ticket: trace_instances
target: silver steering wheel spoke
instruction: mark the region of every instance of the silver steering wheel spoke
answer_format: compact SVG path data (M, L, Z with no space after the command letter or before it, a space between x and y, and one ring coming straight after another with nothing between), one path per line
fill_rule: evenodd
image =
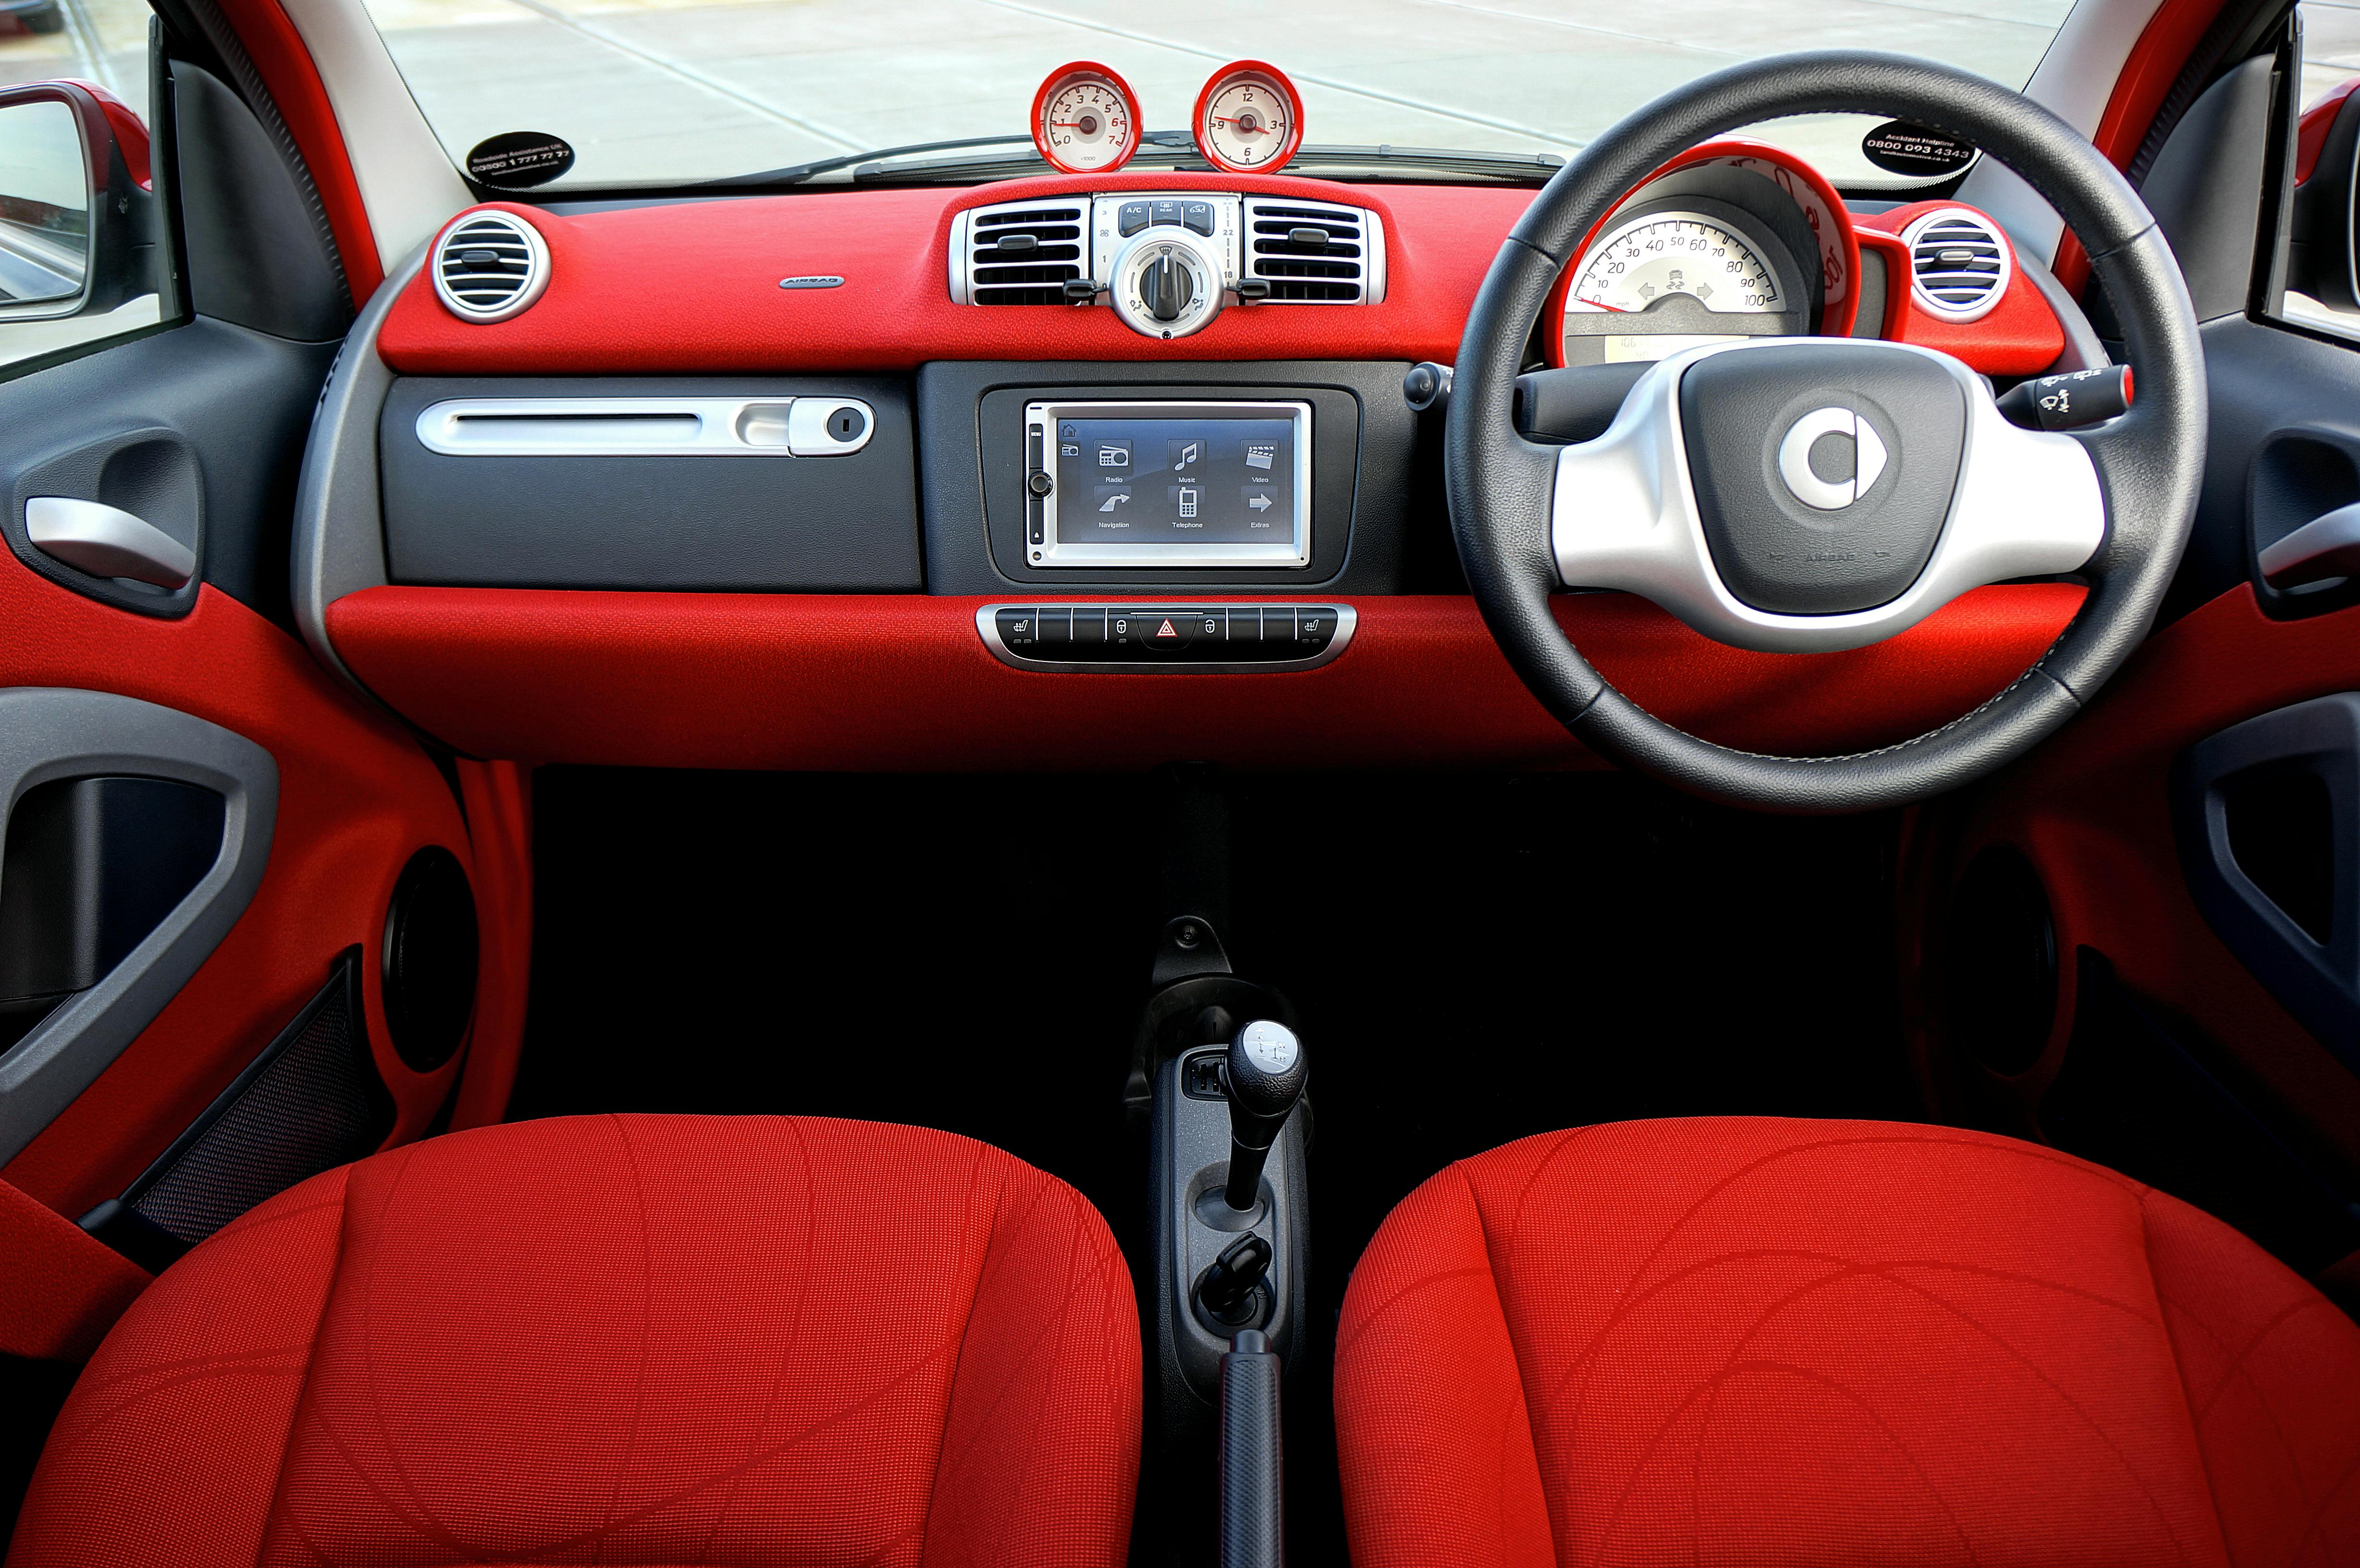
M2006 580L2070 572L2088 563L2105 536L2108 510L2097 471L2081 440L2010 424L1982 378L1951 356L1910 345L1822 339L1755 339L1689 349L1658 363L1633 387L1613 424L1596 439L1558 450L1549 507L1550 551L1562 587L1624 590L1650 599L1696 630L1724 644L1767 652L1819 652L1861 647L1895 636L1972 589Z

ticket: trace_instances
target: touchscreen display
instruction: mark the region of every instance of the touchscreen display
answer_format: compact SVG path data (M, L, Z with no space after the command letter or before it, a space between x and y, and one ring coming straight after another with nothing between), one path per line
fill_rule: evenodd
M1055 426L1056 539L1060 544L1171 545L1284 542L1293 537L1295 499L1295 424L1289 419L1164 418L1063 419Z

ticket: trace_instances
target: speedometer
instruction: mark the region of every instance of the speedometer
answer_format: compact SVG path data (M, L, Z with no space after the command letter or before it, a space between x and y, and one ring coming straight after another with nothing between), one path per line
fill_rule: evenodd
M1776 273L1752 245L1724 225L1700 214L1674 212L1637 218L1612 231L1587 252L1566 302L1567 312L1641 313L1676 298L1686 298L1715 314L1779 313L1789 309Z

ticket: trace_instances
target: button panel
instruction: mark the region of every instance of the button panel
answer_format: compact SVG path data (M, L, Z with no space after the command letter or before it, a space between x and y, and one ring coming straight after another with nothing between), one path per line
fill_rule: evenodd
M1349 641L1358 618L1352 606L1329 604L1172 604L1152 603L1110 604L988 605L978 612L978 630L994 656L1017 668L1036 670L1258 671L1310 669L1336 658Z

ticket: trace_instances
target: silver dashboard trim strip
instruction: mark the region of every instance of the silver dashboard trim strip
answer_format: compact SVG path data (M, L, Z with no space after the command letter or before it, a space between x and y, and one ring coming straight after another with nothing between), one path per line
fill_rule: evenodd
M1310 599L1282 601L1290 604L1308 604L1336 612L1338 627L1325 650L1301 659L1241 662L1116 662L1041 659L1010 650L1000 637L996 618L1000 610L1072 607L1152 610L1184 610L1193 608L1225 608L1259 602L1236 600L1190 602L1152 599L1134 602L1090 598L1043 604L996 602L978 607L976 617L978 633L989 652L1010 668L1033 672L1154 675L1286 673L1315 670L1335 660L1351 642L1357 627L1357 611L1351 604Z
M414 425L420 444L438 454L465 457L580 456L795 456L847 455L863 448L875 430L875 410L860 399L836 397L463 397L439 401L421 410ZM840 445L824 441L824 430L805 429L842 408L858 408L867 424L859 439Z
M428 244L422 243L388 273L351 329L324 384L303 452L293 516L292 607L298 626L314 656L373 706L383 707L338 656L326 631L327 606L344 595L387 583L377 457L377 428L380 412L395 376L377 354L377 337L383 322L425 261Z

